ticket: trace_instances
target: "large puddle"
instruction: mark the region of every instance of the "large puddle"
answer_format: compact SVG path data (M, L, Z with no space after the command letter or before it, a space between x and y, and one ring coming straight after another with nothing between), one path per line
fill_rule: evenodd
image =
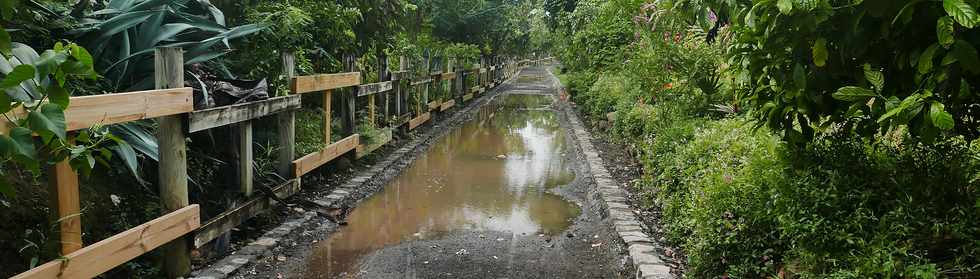
M572 182L574 175L565 156L566 141L555 112L550 109L551 97L542 95L504 95L480 109L479 116L442 138L378 193L361 203L348 217L349 224L315 247L306 276L310 278L347 277L356 266L359 258L383 247L418 239L437 239L455 231L496 231L517 234L558 234L565 230L581 212L579 208L546 190Z

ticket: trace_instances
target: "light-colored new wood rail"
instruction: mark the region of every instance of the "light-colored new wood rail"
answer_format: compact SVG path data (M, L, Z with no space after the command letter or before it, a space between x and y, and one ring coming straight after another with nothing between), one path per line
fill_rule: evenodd
M183 88L165 89L96 95L71 97L69 107L65 110L66 130L71 131L86 129L96 125L107 125L178 114L193 111L193 102L192 89L188 87ZM21 107L6 114L12 119L20 119L26 115L25 110ZM0 122L0 134L5 134L11 127L4 117Z
M348 73L327 74L323 74L293 77L291 87L292 92L298 94L324 91L329 90L354 86L361 84L361 72L346 72Z
M440 111L445 111L449 109L455 105L455 100L449 100L449 101L442 103L439 108Z
M425 112L427 113L422 114L415 118L410 120L408 128L411 130L416 128L426 122L431 118L431 114L429 112Z
M175 211L111 237L98 242L66 255L61 259L52 261L10 278L12 279L86 278L92 278L192 231L200 226L199 211L199 206L194 204Z
M329 145L320 151L312 153L293 161L294 171L294 176L299 177L336 158L356 148L359 143L359 134L355 134Z
M430 102L427 104L428 108L430 111L438 109L441 105L441 103L437 100L438 101L434 101Z

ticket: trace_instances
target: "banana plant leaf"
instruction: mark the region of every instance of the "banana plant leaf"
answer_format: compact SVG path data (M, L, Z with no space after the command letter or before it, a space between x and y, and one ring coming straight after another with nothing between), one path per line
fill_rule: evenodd
M76 21L80 24L69 33L82 45L92 51L97 71L106 78L116 92L152 89L154 84L153 73L153 51L159 47L183 47L185 64L209 62L213 66L215 59L231 51L230 41L262 31L264 26L254 24L231 27L227 27L224 14L208 0L100 0L96 6L102 8L85 14ZM133 150L150 160L158 161L157 141L152 132L153 127L146 120L110 126L110 132L129 144L130 148L119 148L115 150L128 168L137 168L141 165L132 161L135 156L128 151ZM130 169L134 175L139 176L139 170ZM217 69L225 69L218 62Z
M151 68L153 50L159 47L182 47L186 50L184 59L187 64L206 62L222 56L231 50L230 41L261 31L266 27L252 24L226 28L224 14L208 0L112 0L104 3L105 8L87 14L81 19L79 28L72 32L86 48L93 50L97 68L103 76L109 79L116 89L137 90L150 89L147 85L153 84L144 80L152 77L152 71L144 71Z

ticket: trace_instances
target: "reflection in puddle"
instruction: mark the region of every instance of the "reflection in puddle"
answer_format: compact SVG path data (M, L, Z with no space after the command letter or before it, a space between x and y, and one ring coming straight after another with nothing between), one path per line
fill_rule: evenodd
M542 95L505 95L480 110L479 116L442 138L378 193L361 203L348 217L349 225L316 246L307 277L334 277L349 271L359 258L373 251L411 239L434 239L458 230L509 232L515 234L559 234L568 227L580 211L576 206L546 191L551 188L569 183L575 178L565 159L566 142L555 112L548 109L552 98Z

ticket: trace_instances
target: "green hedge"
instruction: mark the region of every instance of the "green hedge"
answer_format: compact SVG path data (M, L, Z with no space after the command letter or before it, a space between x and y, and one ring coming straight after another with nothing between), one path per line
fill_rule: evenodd
M617 112L609 131L621 143L636 147L646 173L642 190L653 204L659 204L663 210L662 218L669 240L686 250L691 278L709 278L727 275L738 278L755 278L790 274L803 278L871 278L894 277L927 278L971 272L980 263L972 255L980 254L980 208L977 178L980 150L960 139L928 145L904 145L899 141L868 142L845 136L825 137L804 148L787 145L771 132L743 116L717 118L691 115L693 108L681 102L659 102L647 104L638 101L646 91L631 85L629 73L607 73L596 77L592 86L577 85L589 91L573 91L574 99L588 115L604 120L608 112ZM567 73L562 79L569 84L586 83L594 74ZM697 93L684 91L677 95Z

